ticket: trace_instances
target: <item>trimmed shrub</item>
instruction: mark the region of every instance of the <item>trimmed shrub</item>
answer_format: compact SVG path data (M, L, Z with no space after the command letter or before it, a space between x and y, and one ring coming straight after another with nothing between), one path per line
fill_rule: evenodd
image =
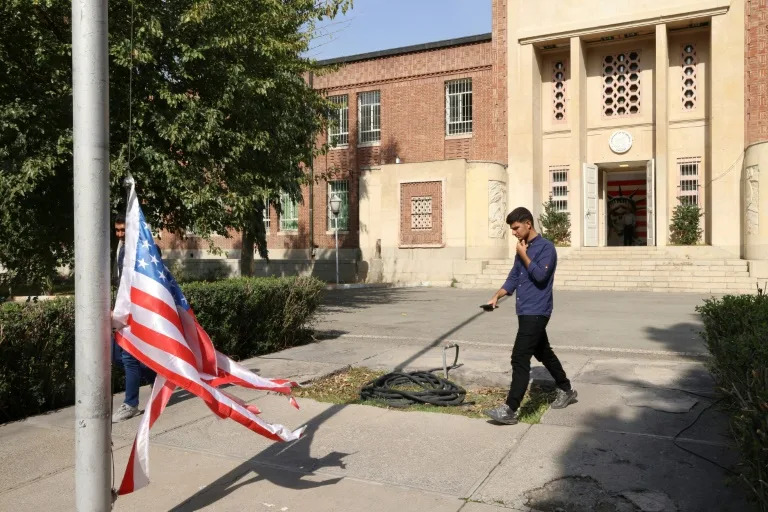
M558 246L566 246L570 245L570 227L571 229L570 216L569 212L560 211L550 195L549 201L543 203L544 211L539 217L539 222L542 228L542 236Z
M703 335L711 355L710 368L718 385L724 394L731 419L731 430L743 459L742 479L751 490L762 511L768 511L768 296L762 294L756 295L727 296L721 299L710 299L696 309L702 316L705 327Z
M283 349L310 340L309 326L319 305L324 284L314 277L294 278L242 278L208 283L200 282L183 284L182 288L200 323L210 336L217 349L235 359L242 359ZM74 401L74 301L71 297L35 303L0 303L0 423L71 405ZM122 371L113 372L113 391L122 390Z
M0 305L0 421L8 421L74 403L74 300L70 298L32 303L8 303Z
M677 245L695 245L699 242L703 231L701 227L701 218L704 214L698 205L681 201L673 210L672 219L669 227L670 231L670 243Z
M233 358L241 359L276 351L307 341L309 337L309 324L320 302L324 283L312 277L291 277L287 278L241 278L210 282L195 282L180 285L200 324L204 327L219 351Z

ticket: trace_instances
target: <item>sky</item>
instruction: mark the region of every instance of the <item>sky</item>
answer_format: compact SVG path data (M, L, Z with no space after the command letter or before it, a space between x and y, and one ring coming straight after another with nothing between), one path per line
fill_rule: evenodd
M491 0L354 0L354 7L345 15L321 24L317 37L307 55L320 60L400 47L491 32Z

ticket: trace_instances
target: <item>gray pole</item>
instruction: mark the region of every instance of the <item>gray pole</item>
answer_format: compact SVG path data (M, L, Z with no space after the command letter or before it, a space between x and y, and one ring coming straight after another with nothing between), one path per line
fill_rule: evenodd
M111 510L111 484L110 439L111 435L110 342L109 193L109 148L107 0L72 0L73 123L74 127L74 204L75 236L75 294L76 298L75 327L76 421L75 430L75 491L77 512Z

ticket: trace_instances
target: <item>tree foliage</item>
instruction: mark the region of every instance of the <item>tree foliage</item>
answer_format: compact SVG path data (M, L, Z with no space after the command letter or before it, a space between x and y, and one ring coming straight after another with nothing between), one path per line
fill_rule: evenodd
M264 194L274 197L283 189L298 197L305 173L301 164L323 148L315 147L316 136L326 125L329 106L321 93L308 87L307 74L322 72L313 60L304 57L314 36L316 23L347 9L352 0L175 0L171 2L112 0L109 14L110 146L112 211L125 207L122 180L129 171L134 175L144 211L154 228L179 232L193 226L203 234L227 234L230 229L246 230L265 254L264 231L261 222ZM0 5L4 28L0 41L0 153L0 264L28 280L49 277L57 266L71 264L73 255L71 3L63 0L7 0Z

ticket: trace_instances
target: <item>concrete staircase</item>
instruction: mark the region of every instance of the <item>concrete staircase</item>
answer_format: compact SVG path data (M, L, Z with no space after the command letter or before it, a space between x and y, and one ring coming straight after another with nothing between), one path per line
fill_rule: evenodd
M599 248L568 249L558 250L559 257L554 286L559 290L651 291L656 292L680 292L726 294L755 293L757 280L750 275L747 261L730 257L705 248L683 251L653 247L603 247ZM491 260L486 262L481 275L467 278L455 286L463 288L473 288L498 289L506 278L514 260Z

